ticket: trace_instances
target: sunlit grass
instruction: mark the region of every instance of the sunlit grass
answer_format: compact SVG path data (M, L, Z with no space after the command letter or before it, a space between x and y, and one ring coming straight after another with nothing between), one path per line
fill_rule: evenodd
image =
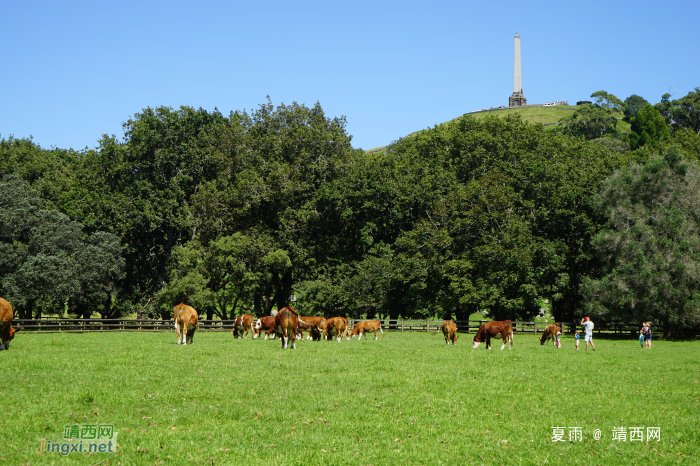
M441 334L388 332L383 341L299 342L295 351L282 351L278 341L235 340L227 333L197 332L194 345L176 346L174 333L135 333L19 334L10 351L0 352L5 370L0 386L5 412L0 423L0 464L165 464L480 464L545 463L596 464L697 462L700 364L697 355L700 343L654 341L652 350L640 349L637 340L596 340L597 351L574 350L573 337L564 337L562 350L540 346L536 335L516 335L513 351L471 350L471 335L461 335L456 347L446 347ZM35 454L41 438L61 438L64 424L113 423L120 442L117 454ZM661 427L661 442L613 442L613 427ZM568 427L582 427L582 442L551 442L554 426ZM593 440L593 429L603 431L599 443Z

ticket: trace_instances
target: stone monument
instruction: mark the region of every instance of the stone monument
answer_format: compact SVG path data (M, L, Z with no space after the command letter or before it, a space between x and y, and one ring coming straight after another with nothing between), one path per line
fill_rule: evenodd
M522 89L521 72L520 38L517 30L514 41L514 87L512 96L509 97L509 107L518 107L525 106L528 100L524 97Z

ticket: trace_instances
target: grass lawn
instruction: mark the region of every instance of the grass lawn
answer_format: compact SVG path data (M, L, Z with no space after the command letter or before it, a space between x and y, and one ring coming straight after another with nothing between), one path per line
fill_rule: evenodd
M516 334L514 350L471 350L471 335L462 335L456 346L445 347L442 335L423 333L387 333L383 341L299 342L296 350L281 351L278 341L234 340L229 333L197 332L194 345L176 346L174 333L135 333L17 334L11 350L0 352L4 370L0 385L4 415L0 421L0 464L65 465L231 465L238 464L323 465L360 464L413 465L436 464L653 464L697 463L700 456L700 342L654 341L652 350L641 350L636 340L597 339L597 351L574 350L574 339L565 336L562 350L540 345L536 336ZM65 424L109 424L118 434L117 453L36 454L41 438L60 441ZM643 441L613 440L613 428L645 427ZM567 441L570 427L581 427L581 441L552 442L553 427L563 427ZM660 427L660 440L646 440L646 427ZM600 441L594 440L594 429L601 429Z

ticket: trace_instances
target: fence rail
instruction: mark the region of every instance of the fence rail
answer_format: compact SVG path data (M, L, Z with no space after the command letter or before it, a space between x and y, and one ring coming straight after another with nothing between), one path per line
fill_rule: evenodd
M57 333L62 332L71 333L119 331L119 332L138 331L145 332L174 331L174 324L172 320L124 319L87 319L45 318L43 319L17 319L13 321L13 326L21 325L27 331L47 333ZM444 320L416 319L380 319L384 331L409 331L430 332L439 331ZM634 334L639 331L639 326L635 324L597 325L594 333ZM232 331L234 320L199 320L198 331ZM514 332L538 334L542 332L550 322L514 321L513 326ZM454 321L460 333L475 333L479 326L486 321ZM563 327L562 334L572 334L581 327L572 321L571 323L558 323ZM355 323L366 319L349 319L350 329Z

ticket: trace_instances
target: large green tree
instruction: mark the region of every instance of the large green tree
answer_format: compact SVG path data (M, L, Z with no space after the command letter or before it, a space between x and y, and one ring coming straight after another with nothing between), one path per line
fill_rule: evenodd
M637 149L644 146L648 146L656 149L660 148L662 144L668 140L670 136L669 128L668 127L659 113L651 104L647 104L645 107L638 111L636 115L630 119L631 126L630 143L632 149Z
M666 335L673 326L686 327L700 325L700 170L696 164L683 162L678 147L673 146L665 151L665 156L652 158L643 165L635 164L620 170L605 183L597 205L608 217L606 225L592 240L604 266L601 277L587 279L584 284L587 312L610 322L622 322L654 320L663 326Z
M15 175L6 175L0 183L0 291L15 304L19 317L40 317L44 309L62 314L67 301L71 303L71 312L88 317L95 311L100 311L104 317L112 317L116 312L112 307L112 300L117 292L116 283L121 277L124 262L119 238L104 232L97 232L88 236L83 233L83 226L57 211L44 209L42 200L37 192L30 189L27 183Z

